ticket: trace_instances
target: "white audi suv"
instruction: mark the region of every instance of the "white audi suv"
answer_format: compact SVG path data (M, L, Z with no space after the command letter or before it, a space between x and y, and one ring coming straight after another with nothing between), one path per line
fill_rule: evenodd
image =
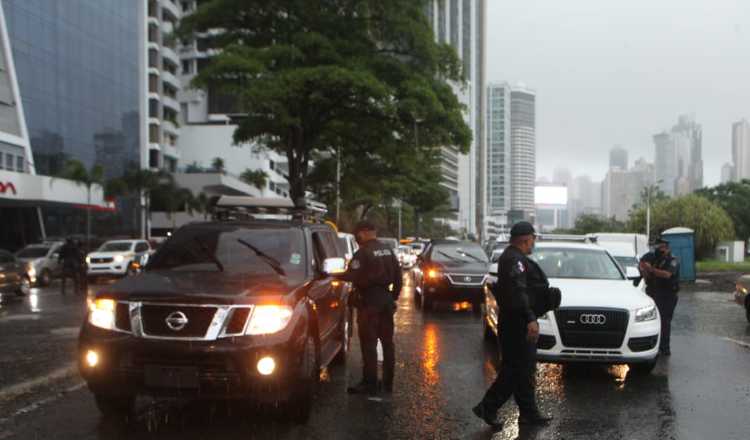
M614 364L629 364L634 372L649 373L657 362L660 333L660 316L653 300L630 280L639 276L635 273L626 274L606 250L594 244L559 242L538 242L531 257L538 263L548 277L551 285L562 290L562 299L560 308L539 318L540 332L538 343L538 359L543 362L561 363L578 362L594 362ZM499 327L497 322L503 311L492 291L497 279L497 265L493 264L484 289L485 297L485 334L489 337L497 334Z

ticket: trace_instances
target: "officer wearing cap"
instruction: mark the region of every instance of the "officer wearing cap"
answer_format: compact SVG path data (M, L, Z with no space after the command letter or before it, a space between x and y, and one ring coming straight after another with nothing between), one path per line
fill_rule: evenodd
M678 299L679 283L679 261L671 252L668 241L663 238L658 238L654 244L654 250L644 255L640 261L639 268L646 283L646 293L654 299L660 315L661 324L660 354L667 356L671 355L670 343L671 335L671 322Z
M395 365L394 326L393 316L396 310L396 303L402 287L402 272L393 249L378 241L375 226L365 221L356 224L354 233L360 248L355 254L346 273L340 278L352 282L358 294L357 309L357 321L363 361L363 377L359 385L348 388L350 394L373 394L377 392L378 379L377 343L379 339L383 349L383 386L386 392L392 392Z
M499 323L502 355L502 361L497 378L478 405L472 409L475 415L497 430L502 429L502 423L497 420L497 411L512 395L518 405L520 414L519 425L547 425L552 418L542 414L538 409L535 394L536 348L539 331L537 315L534 311L534 293L530 285L532 281L545 275L530 272L542 270L538 265L532 263L526 256L532 253L536 238L534 227L529 222L518 222L511 230L510 244L498 259L498 280L493 293L499 301L502 312Z

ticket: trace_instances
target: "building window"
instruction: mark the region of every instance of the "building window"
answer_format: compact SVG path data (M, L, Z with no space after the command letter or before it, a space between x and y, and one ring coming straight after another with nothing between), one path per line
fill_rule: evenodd
M17 156L16 159L16 170L19 172L25 172L25 160L23 156Z
M191 70L192 64L191 60L183 60L182 63L182 70L183 74L191 74L192 72L192 68Z
M159 168L159 151L157 150L151 149L153 150L149 150L149 164L150 168Z
M7 153L5 155L5 161L6 165L5 166L7 170L14 171L15 157L13 154Z

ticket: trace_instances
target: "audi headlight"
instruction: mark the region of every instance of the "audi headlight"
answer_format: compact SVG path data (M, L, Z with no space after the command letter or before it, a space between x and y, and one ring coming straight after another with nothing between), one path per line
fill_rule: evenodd
M125 259L123 255L117 255L114 257L114 261L117 263L122 263L124 260Z
M89 302L89 315L88 320L90 324L96 327L108 330L113 330L115 325L115 310L116 304L114 300L110 299L97 299Z
M270 305L260 305L255 307L252 313L246 334L251 335L273 334L283 330L291 320L293 313L292 308L288 306Z
M635 322L643 322L657 319L657 310L655 306L650 306L636 310L635 317Z

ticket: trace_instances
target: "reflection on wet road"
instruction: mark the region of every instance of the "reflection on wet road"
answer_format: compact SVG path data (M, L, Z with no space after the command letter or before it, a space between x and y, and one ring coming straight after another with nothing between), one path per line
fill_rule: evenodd
M273 408L259 408L248 403L160 401L139 398L137 414L126 423L102 420L89 393L74 373L60 385L43 385L33 393L11 399L4 391L14 384L30 381L65 367L74 360L75 332L85 312L85 299L69 295L63 298L53 289L36 290L28 298L2 298L0 313L0 439L66 438L77 439L344 439L699 439L746 439L750 430L750 349L731 341L750 342L750 334L741 309L727 301L727 293L686 293L681 296L676 315L672 358L661 360L652 375L641 377L632 375L627 366L567 365L541 364L538 370L539 404L556 418L550 427L536 430L518 429L516 405L511 402L499 412L506 423L506 430L493 434L470 411L495 377L497 350L483 341L481 320L465 307L448 305L426 314L415 308L410 287L406 288L396 318L397 346L397 374L394 394L373 399L346 395L345 388L359 380L361 366L356 338L346 367L336 366L326 371L309 424L293 427Z

